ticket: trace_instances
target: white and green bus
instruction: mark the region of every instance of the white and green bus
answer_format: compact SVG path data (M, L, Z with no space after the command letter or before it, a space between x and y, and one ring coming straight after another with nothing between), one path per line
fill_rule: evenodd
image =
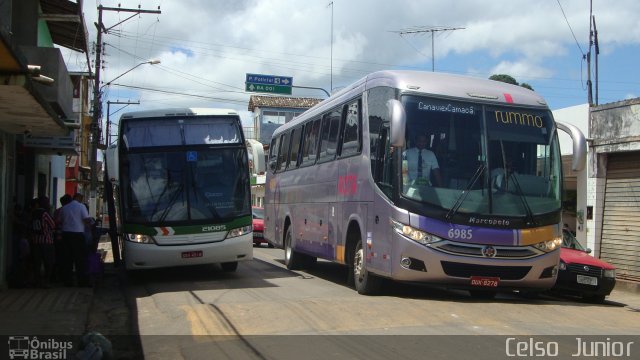
M494 81L446 74L409 71L381 71L366 76L277 129L272 136L266 177L264 235L270 243L285 250L285 263L290 268L308 267L320 258L349 266L350 278L358 292L368 294L380 290L381 278L469 289L473 295L488 297L499 291L518 290L536 292L552 287L556 281L561 240L562 172L557 130L569 131L574 141L575 169L585 163L586 141L579 130L555 122L545 100L534 92L521 87Z
M252 241L249 162L240 117L235 110L199 108L182 108L125 113L120 119L117 143L107 150L107 169L113 195L108 200L116 211L116 230L122 259L127 270L146 269L163 267L219 263L225 271L235 271L239 261L252 260Z

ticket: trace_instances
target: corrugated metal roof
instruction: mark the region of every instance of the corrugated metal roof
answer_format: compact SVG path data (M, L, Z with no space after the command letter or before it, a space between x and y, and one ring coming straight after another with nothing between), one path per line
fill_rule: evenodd
M40 0L42 12L41 18L46 20L53 42L58 45L77 51L86 53L88 48L87 30L82 11L82 1L75 2L64 0Z
M322 99L314 98L289 97L271 96L266 96L252 95L249 101L248 110L253 112L256 107L286 108L305 109L309 109L322 101Z

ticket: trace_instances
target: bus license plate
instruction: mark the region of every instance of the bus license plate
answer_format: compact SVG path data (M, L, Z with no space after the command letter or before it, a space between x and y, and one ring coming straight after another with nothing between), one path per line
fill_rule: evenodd
M471 284L472 286L487 287L498 287L499 282L500 278L498 277L487 277L473 276L470 278Z
M181 256L183 257L181 258L192 258L201 257L203 256L203 252L201 251L191 251L187 252L182 252Z
M582 284L597 286L598 279L595 277L581 275L577 275L577 283Z

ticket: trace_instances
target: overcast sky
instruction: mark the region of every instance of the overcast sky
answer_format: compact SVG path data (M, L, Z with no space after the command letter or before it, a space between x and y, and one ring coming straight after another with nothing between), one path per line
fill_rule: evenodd
M141 14L123 22L132 13L103 11L103 24L109 31L102 39L106 43L102 81L106 83L142 62L157 59L161 64L139 66L103 88L109 101L140 101L140 105L128 106L123 112L165 107L225 107L241 111L245 122L250 123L247 107L249 95L243 90L246 73L268 74L293 77L293 85L330 89L343 87L373 71L385 69L413 69L454 73L485 78L497 73L504 73L529 84L546 99L552 110L586 103L587 65L582 56L589 51L589 0L498 0L466 0L207 0L84 0L84 10L90 43L96 40L97 5L155 10L160 6L161 14ZM640 0L593 0L593 13L597 25L599 45L599 103L607 103L640 96L640 74L638 62L640 51ZM86 70L85 54L65 52L68 65L72 70ZM399 34L402 30L433 27L461 29L434 33L434 55L431 33ZM294 89L294 96L324 97L324 92L317 90ZM118 107L113 105L111 115L119 118ZM595 84L595 58L592 59L592 72Z

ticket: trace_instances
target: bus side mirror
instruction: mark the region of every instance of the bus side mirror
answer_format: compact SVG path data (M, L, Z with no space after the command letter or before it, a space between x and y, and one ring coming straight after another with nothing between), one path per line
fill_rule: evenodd
M391 146L400 148L405 146L406 114L404 108L399 100L393 99L387 100L387 107L389 112L388 117L390 120L390 140Z
M272 160L273 161L269 161L268 166L269 170L273 171L271 172L275 171L276 165L276 161Z

